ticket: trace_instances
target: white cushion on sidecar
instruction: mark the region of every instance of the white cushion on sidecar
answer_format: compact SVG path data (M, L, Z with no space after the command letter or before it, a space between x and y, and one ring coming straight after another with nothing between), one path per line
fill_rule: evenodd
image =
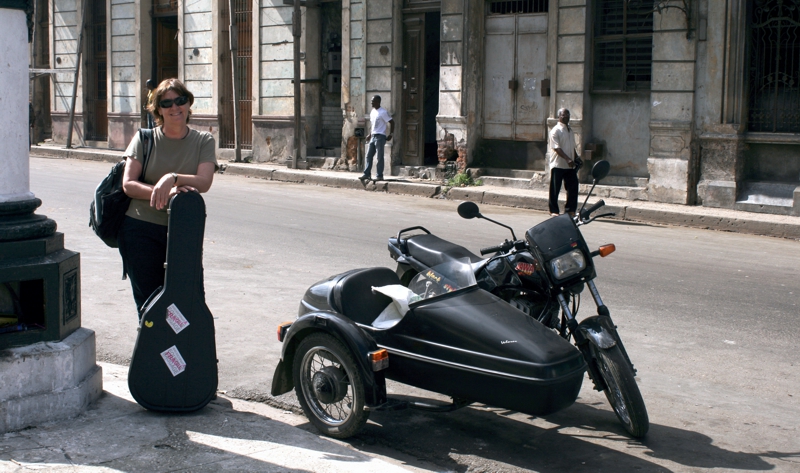
M397 324L409 310L408 304L410 299L414 294L407 287L397 284L371 288L374 293L380 293L391 298L392 301L371 324L374 328L385 329L390 328Z

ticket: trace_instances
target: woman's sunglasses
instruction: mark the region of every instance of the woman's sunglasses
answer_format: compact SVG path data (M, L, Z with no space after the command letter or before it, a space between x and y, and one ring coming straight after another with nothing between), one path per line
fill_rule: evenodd
M186 104L189 100L187 96L180 96L173 99L167 99L159 101L159 108L172 108L173 103L179 106Z

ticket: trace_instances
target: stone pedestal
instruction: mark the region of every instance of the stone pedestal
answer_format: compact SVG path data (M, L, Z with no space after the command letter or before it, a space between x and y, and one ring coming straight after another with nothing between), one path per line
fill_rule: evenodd
M0 433L22 429L28 426L69 418L81 414L102 392L102 371L95 361L95 335L93 331L84 328L80 328L62 341L56 342L42 342L18 348L0 350Z

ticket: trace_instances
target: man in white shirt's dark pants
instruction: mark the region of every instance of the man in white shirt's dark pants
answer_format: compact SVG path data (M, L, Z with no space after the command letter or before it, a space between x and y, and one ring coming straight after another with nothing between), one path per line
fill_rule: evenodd
M559 215L558 198L563 181L567 194L565 212L574 217L577 206L579 183L575 166L575 160L578 156L575 147L575 139L574 134L568 125L570 118L570 111L563 108L558 111L559 123L554 126L550 133L550 144L552 151L550 158L550 166L551 170L549 198L549 209L552 216Z
M375 95L371 102L373 109L370 114L371 128L371 133L366 138L369 143L369 149L365 160L366 167L363 174L359 179L364 180L371 179L372 160L377 151L377 159L376 180L383 180L384 160L384 147L386 142L392 139L394 128L394 123L391 117L385 109L381 107L381 96ZM389 127L389 134L385 134Z

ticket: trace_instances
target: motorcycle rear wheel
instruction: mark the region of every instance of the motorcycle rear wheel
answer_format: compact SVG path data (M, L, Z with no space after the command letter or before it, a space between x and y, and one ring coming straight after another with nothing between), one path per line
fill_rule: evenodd
M614 346L608 349L595 348L594 353L598 369L606 385L604 392L618 419L630 435L636 438L641 438L646 434L649 428L649 417L632 369L618 346Z
M293 375L297 398L306 416L317 429L325 435L340 439L347 438L357 433L366 422L369 416L369 411L365 410L365 393L362 377L352 356L345 346L333 336L323 333L308 335L298 346L293 363Z

